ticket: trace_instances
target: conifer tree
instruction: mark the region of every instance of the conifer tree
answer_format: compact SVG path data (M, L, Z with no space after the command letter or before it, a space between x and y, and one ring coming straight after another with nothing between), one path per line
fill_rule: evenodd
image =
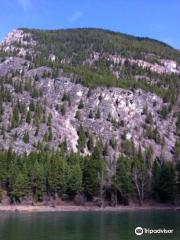
M78 108L79 109L80 109L84 108L84 104L82 98L81 98Z
M79 132L78 147L81 153L82 152L83 154L84 150L86 143L86 137L84 129L82 125L83 124L80 124L79 131Z
M35 197L37 201L42 201L43 198L46 194L47 193L46 180L45 170L43 165L37 162L36 162L34 166L33 177L33 181L34 191Z
M117 171L116 176L117 190L119 191L124 203L124 204L128 205L131 198L134 194L134 189L135 191L134 185L131 178L131 172L132 160L128 158L126 158L122 156L120 156L117 163Z
M63 97L62 96L62 101L67 101L67 95L68 95L65 90Z
M96 119L100 119L101 117L101 113L99 108L98 107L96 114Z
M88 149L91 153L93 151L94 145L94 138L92 134L89 134L89 138L87 144Z
M153 198L156 200L158 200L159 196L159 187L158 189L159 185L159 181L161 172L161 169L157 161L155 161L153 162L152 171L152 180L151 185Z
M49 128L48 141L52 141L53 139L53 137L52 128Z
M33 111L34 113L35 109L35 105L33 99L31 99L29 107L30 111Z
M29 132L27 131L25 131L23 138L24 143L29 143Z
M74 197L78 192L82 190L82 171L79 164L77 163L73 165L70 169L68 180L68 191L71 197Z
M13 128L18 126L19 122L19 109L17 105L16 104L13 108L13 113L11 127Z
M35 134L34 135L35 137L38 136L40 127L39 128L39 124L36 128Z
M49 113L48 118L47 125L51 127L52 123L52 113Z
M91 96L92 92L91 88L90 87L87 94L87 98L89 98Z
M93 112L91 108L89 115L89 118L92 119L93 117Z
M86 197L91 201L93 196L97 196L99 192L99 185L98 178L97 178L99 167L98 169L97 162L94 160L93 160L91 156L86 156L84 159L83 177L83 181L85 189Z
M26 121L29 125L31 122L31 112L29 110L26 117Z
M29 184L29 179L27 175L27 173L25 170L23 173L19 172L16 178L15 182L13 186L13 189L11 193L13 197L17 200L20 200L20 198L26 195L27 195L28 192L30 187Z
M65 164L66 164L63 158L57 153L51 156L48 172L49 176L48 177L49 190L50 192L55 198L60 195L61 192L62 194L63 188L63 179Z
M80 111L76 111L76 113L75 118L79 120L80 121L81 120L81 116Z
M109 154L109 146L107 142L106 143L103 150L103 156L108 156Z
M61 113L63 117L66 113L66 106L67 105L63 104L61 109Z
M172 162L164 162L163 164L161 173L159 179L159 183L158 187L160 200L163 202L171 202L173 203L175 198L176 192L176 175L175 168Z
M3 137L4 141L6 138L6 129L4 125L2 125L1 129L1 133Z

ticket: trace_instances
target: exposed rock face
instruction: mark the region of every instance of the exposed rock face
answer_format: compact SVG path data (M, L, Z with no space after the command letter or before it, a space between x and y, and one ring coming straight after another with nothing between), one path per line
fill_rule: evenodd
M173 118L173 113L169 115L167 120L162 120L158 112L162 107L163 104L162 99L153 94L138 90L134 93L128 90L113 88L98 88L92 91L92 94L89 98L87 97L88 89L79 84L73 84L69 78L61 77L54 79L49 78L41 79L43 72L51 71L51 69L46 67L41 67L36 69L28 70L24 67L24 77L32 81L35 75L39 75L40 79L38 83L39 88L43 89L44 95L40 102L43 102L46 98L46 113L47 117L50 112L53 114L52 125L54 140L49 144L57 148L60 142L67 138L68 146L75 151L77 151L78 130L80 123L98 138L103 137L104 142L109 142L111 138L115 138L121 145L123 133L126 132L127 139L133 139L135 143L136 147L152 145L156 156L161 155L161 145L156 144L153 140L149 140L143 136L143 126L145 122L146 116L142 114L144 106L148 105L149 112L151 112L153 117L153 125L158 128L162 137L164 136L167 144L164 150L164 153L167 158L171 158L170 150L174 147L176 137L174 136L176 119ZM6 140L3 140L1 135L0 140L1 144L7 149L16 131L18 132L18 138L13 144L14 150L18 152L35 150L33 143L42 140L45 132L48 128L48 126L44 124L41 125L38 137L34 137L36 127L35 127L24 122L22 125L6 134L7 136ZM7 74L10 61L11 65L11 69L21 69L22 63L28 62L20 58L10 59L0 65L0 72L6 74ZM61 107L63 103L62 99L64 92L69 93L71 101L71 106L66 105L67 111L64 117L59 110L54 109L58 103ZM13 86L7 85L7 88L10 88L16 102L18 97L20 101L29 105L31 97L27 91L20 94L15 93ZM12 113L12 108L10 103L6 105L2 123L7 126L10 124L9 117ZM77 120L75 116L81 98L84 103L84 108L79 110L81 114L81 121ZM108 119L108 114L110 113L114 120L118 122L123 121L125 126L114 127L112 123ZM92 109L94 117L98 109L100 109L101 115L101 119L89 119L89 113ZM22 139L25 131L29 130L30 136L30 144L25 144ZM116 153L111 149L112 154ZM14 81L18 80L17 76ZM100 94L101 96L101 100L99 100ZM152 105L156 102L156 106ZM34 101L40 100L39 98Z
M120 147L123 140L123 136L126 135L126 139L130 140L133 139L136 147L141 146L144 151L145 147L152 146L154 150L154 156L159 158L162 154L168 159L172 159L172 154L177 137L175 133L176 131L176 123L177 119L174 115L174 108L165 120L159 113L163 105L169 106L169 104L164 104L161 98L154 94L145 92L139 89L134 92L118 88L99 88L92 90L91 96L87 97L88 88L81 85L72 83L70 78L64 77L62 71L57 78L47 77L42 75L49 72L50 76L53 70L49 67L42 66L37 68L29 69L30 66L34 66L32 62L16 57L9 57L11 58L0 59L0 78L7 75L11 76L13 71L18 71L19 75L13 78L13 82L22 81L24 86L23 80L31 81L32 85L35 83L35 76L40 77L36 83L37 89L42 89L44 95L34 99L35 104L40 100L42 107L46 107L46 119L51 112L52 116L52 125L53 139L47 144L56 149L65 139L67 140L68 148L77 151L78 141L78 131L81 124L94 135L97 141L102 136L104 143L109 143L112 138L116 139ZM10 128L6 133L6 139L3 139L2 133L0 136L0 143L1 147L8 148L10 144L16 152L21 153L25 151L28 153L33 150L37 150L36 147L38 141L43 141L45 132L48 131L49 126L45 123L41 123L38 135L35 137L36 128L31 120L30 124L23 121L19 126L13 129ZM6 52L12 52L15 48L12 43L20 41L25 46L33 46L37 44L33 39L31 34L26 34L21 30L15 30L0 44L0 49ZM129 59L130 63L135 63L144 68L149 68L153 71L160 73L179 73L179 66L175 61L160 59L159 61L164 65L153 64L140 60ZM156 143L153 139L149 139L144 128L146 122L147 114L143 114L143 109L148 107L148 113L152 113L152 120L151 125L152 129L158 128L161 138L164 138L166 143L163 148L161 143ZM17 93L11 84L4 84L13 93L13 103L19 102L26 104L27 110L29 110L29 105L32 98L31 94L25 90L21 93ZM4 111L1 124L9 128L11 121L13 104L10 102L8 103L3 103ZM106 58L116 63L124 64L125 59L118 56L109 56ZM70 95L71 103L61 101L65 92ZM20 48L19 55L25 56L30 51L33 53L30 49ZM23 135L28 130L30 137L29 143L23 142ZM118 156L119 150L110 147L110 156ZM94 53L89 61L97 60L101 57L99 53ZM49 54L49 60L53 63L56 59L56 55ZM60 110L65 103L66 107L66 114L63 116ZM84 106L81 110L78 107L81 99L83 100ZM75 118L77 109L81 115L80 120ZM94 117L99 109L101 116L97 119ZM89 118L90 109L92 110L93 118ZM13 138L17 131L17 137L14 142ZM108 119L110 112L112 120ZM138 80L142 76L137 76ZM88 153L87 147L85 152ZM118 125L113 124L113 121Z
M21 56L26 56L27 54L31 55L35 54L34 50L30 47L33 46L34 46L38 43L32 39L32 34L30 33L24 33L24 31L22 30L14 30L13 32L9 33L5 39L4 39L0 45L0 50L2 50L6 52L9 52L18 51L18 55ZM19 43L25 47L30 46L26 49L22 47L20 47L14 46Z
M27 70L30 65L30 62L26 60L19 58L13 57L9 57L11 58L5 58L0 61L0 77L4 76L13 71L19 71L17 72L22 73L23 70Z
M48 60L52 62L55 62L56 58L57 57L53 54L50 54Z
M13 30L13 32L9 33L6 38L2 41L1 45L1 49L2 47L4 51L9 51L13 45L13 43L19 43L19 42L23 45L29 45L33 46L37 44L37 42L32 39L32 34L30 33L24 33L24 31L22 30ZM27 38L28 40L28 41L26 40Z
M153 64L143 60L139 60L129 59L127 60L132 64L137 63L138 65L144 69L150 69L152 71L156 72L160 74L164 73L168 74L175 73L180 74L180 67L176 62L176 61L164 59L159 59L159 62L163 64L162 65L156 64L158 63ZM112 55L107 58L115 63L113 64L117 64L121 63L123 65L126 59L119 56L112 56ZM95 56L97 57L96 54Z

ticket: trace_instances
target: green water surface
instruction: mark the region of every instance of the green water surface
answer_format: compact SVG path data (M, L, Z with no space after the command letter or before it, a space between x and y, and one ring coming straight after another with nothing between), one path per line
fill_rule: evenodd
M180 240L180 212L149 212L143 211L145 212L63 212L37 213L0 213L0 240L115 240L126 239L130 240L137 239L155 239L162 240L167 239ZM156 229L173 229L173 234L143 234L140 236L135 235L135 228L137 227Z

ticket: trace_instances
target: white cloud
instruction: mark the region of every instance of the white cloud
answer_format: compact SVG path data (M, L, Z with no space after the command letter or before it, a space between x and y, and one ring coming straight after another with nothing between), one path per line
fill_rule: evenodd
M76 13L68 18L68 21L73 22L74 22L78 19L82 17L82 12L76 12Z
M26 11L27 9L32 7L32 0L17 0L18 4L19 3Z

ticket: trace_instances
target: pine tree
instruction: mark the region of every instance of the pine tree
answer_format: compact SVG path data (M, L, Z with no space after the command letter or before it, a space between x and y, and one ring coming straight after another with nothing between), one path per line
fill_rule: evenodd
M108 116L107 120L110 121L111 121L112 115L111 117L111 113L109 113Z
M30 111L33 111L34 113L35 109L35 105L33 99L31 99L29 107Z
M3 137L4 141L6 138L6 129L4 125L2 125L1 129L1 133Z
M98 171L100 174L101 170L101 165L98 158L98 161L94 160L91 156L86 156L84 159L83 176L83 183L85 190L85 192L87 199L92 200L93 195L94 196L97 196L99 192L99 186L98 175Z
M146 121L147 124L151 124L153 120L151 112L147 114Z
M47 143L48 140L48 132L46 131L43 138Z
M159 196L159 187L158 189L159 185L159 181L161 172L161 169L157 161L155 161L153 162L152 171L152 180L151 185L153 198L156 200L158 200Z
M63 117L66 113L66 106L67 105L63 104L61 109L61 113Z
M160 200L163 202L169 202L169 201L173 203L175 199L176 189L176 175L175 168L172 162L164 162L162 168L161 174L160 175L158 189Z
M117 140L113 137L112 139L111 137L110 143L111 147L115 150L117 149Z
M34 135L35 137L38 136L40 127L39 128L39 124L36 128L35 134Z
M93 112L91 108L89 115L89 118L92 119L93 117Z
M94 138L92 134L89 134L89 138L87 144L88 149L91 153L93 151L94 145Z
M23 138L24 143L29 143L29 132L27 131L25 131Z
M89 98L92 94L91 88L90 87L87 94L87 98Z
M52 123L52 113L49 113L48 118L47 125L51 127Z
M15 199L20 200L21 197L25 196L28 192L30 187L29 184L29 179L27 175L27 172L19 172L16 178L15 182L13 186L13 190L12 190L11 194Z
M117 190L119 191L122 198L124 202L124 204L128 205L129 203L129 201L134 194L134 186L131 177L131 172L132 160L128 159L130 158L126 158L122 156L118 159L117 166L117 172L116 176Z
M84 104L82 99L81 99L79 104L78 109L80 109L84 108Z
M46 123L46 116L47 115L43 114L42 122L45 123Z
M107 142L106 143L103 150L103 156L108 156L109 154L109 146Z
M39 82L39 77L36 73L35 78L36 83L38 80Z
M157 128L157 126L153 131L153 138L156 143L159 144L161 143L161 137L159 132Z
M76 111L76 113L75 118L79 120L80 121L81 120L81 116L80 111Z
M101 160L103 155L103 150L104 146L102 138L100 138L97 142L95 147L94 147L92 155L93 159Z
M77 162L75 165L71 166L68 179L68 191L71 197L73 198L78 192L82 190L82 171L79 164Z
M46 179L45 170L43 165L37 162L35 162L33 170L33 174L32 178L33 184L33 191L35 195L35 199L38 201L42 201L43 198L46 194L47 187L46 186Z
M26 117L26 121L29 125L31 122L31 112L29 110Z
M63 178L65 165L66 163L62 157L57 153L51 156L50 162L48 170L48 177L49 191L52 196L56 198L58 195L62 194L63 188Z
M53 140L53 136L52 129L50 127L48 137L48 141L52 141Z
M56 108L55 108L58 112L60 108L59 109L59 104L56 104Z
M67 101L67 95L68 95L65 90L63 97L62 96L62 101Z
M101 117L100 109L98 108L97 112L96 113L96 119L100 119Z
M19 109L17 105L16 104L13 108L13 113L11 125L12 128L17 127L19 123Z
M67 140L65 136L65 138L64 141L59 144L59 148L60 147L62 152L65 153L63 152L67 152L68 146Z
M84 151L84 150L86 143L86 137L84 129L82 125L82 123L79 128L79 134L78 145L79 151L83 153Z

